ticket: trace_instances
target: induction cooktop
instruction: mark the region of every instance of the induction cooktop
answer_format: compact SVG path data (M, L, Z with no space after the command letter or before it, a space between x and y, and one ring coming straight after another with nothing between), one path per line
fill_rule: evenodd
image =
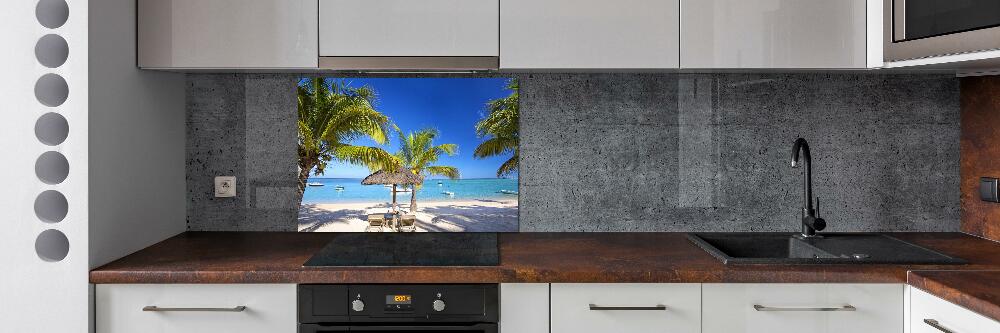
M338 233L327 245L311 257L303 266L308 267L340 266L499 266L498 234L494 233Z

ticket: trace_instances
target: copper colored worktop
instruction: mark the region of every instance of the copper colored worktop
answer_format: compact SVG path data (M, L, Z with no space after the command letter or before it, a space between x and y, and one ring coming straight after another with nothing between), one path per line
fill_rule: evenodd
M302 267L304 262L337 234L326 233L217 232L186 232L96 269L90 273L91 283L487 283L510 282L761 282L769 283L848 282L905 283L909 270L1000 270L1000 244L959 233L893 233L895 237L967 260L969 265L767 265L727 266L689 242L682 233L512 233L500 235L500 265L495 267Z

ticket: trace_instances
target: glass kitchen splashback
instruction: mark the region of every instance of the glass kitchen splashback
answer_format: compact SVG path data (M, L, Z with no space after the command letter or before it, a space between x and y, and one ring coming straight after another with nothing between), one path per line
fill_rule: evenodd
M300 204L297 230L307 232L505 232L518 230L519 95L517 81L505 78L360 78L304 77L298 83L298 152Z

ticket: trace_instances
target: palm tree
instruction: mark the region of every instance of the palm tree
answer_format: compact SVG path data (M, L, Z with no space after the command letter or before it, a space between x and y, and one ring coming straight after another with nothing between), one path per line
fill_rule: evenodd
M301 201L310 172L315 168L315 175L322 175L329 161L334 159L353 164L364 165L373 170L384 169L398 169L401 165L394 155L378 147L356 146L348 143L359 138L368 137L378 144L385 144L388 140L389 118L372 107L377 95L368 87L352 88L345 82L316 78L309 78L300 82L297 88L298 102L298 153L299 159L298 192Z
M481 158L506 155L512 153L511 157L500 166L497 171L497 177L501 177L518 172L519 146L519 84L513 79L507 82L506 88L512 91L510 95L504 98L492 100L487 103L489 114L478 122L475 127L478 135L487 139L478 145L474 152L474 157Z
M460 177L459 169L451 166L434 165L442 154L453 156L459 147L455 144L446 144L434 145L433 140L438 136L438 131L434 129L425 129L405 134L397 127L395 127L401 147L395 156L402 162L403 167L418 175L438 175L447 177L451 179L456 179ZM415 196L418 185L415 185L411 192L410 213L416 212L417 207Z

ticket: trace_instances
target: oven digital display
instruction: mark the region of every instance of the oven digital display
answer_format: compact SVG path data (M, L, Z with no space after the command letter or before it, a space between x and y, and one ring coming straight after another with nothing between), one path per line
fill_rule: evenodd
M408 305L412 304L412 295L386 295L386 305Z

